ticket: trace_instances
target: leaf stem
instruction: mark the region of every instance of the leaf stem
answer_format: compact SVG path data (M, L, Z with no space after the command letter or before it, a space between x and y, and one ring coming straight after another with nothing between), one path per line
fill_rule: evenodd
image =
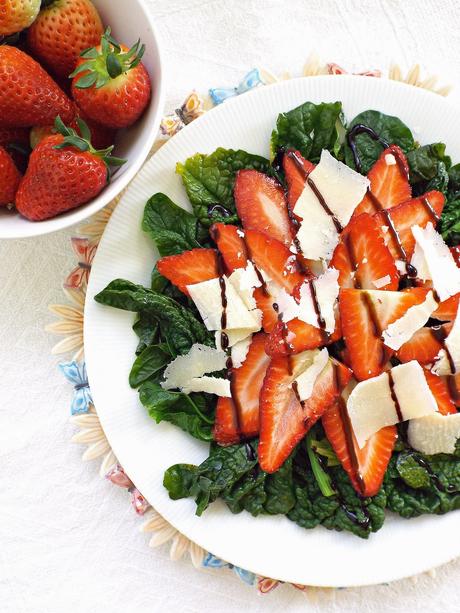
M211 425L215 424L214 423L214 420L210 419L203 414L198 407L193 401L189 395L187 394L183 394L187 400L191 405L197 414L202 420Z
M312 444L313 439L311 433L308 433L306 440L306 447L312 470L322 494L327 497L335 495L336 493L332 486L330 477L322 467L313 449Z

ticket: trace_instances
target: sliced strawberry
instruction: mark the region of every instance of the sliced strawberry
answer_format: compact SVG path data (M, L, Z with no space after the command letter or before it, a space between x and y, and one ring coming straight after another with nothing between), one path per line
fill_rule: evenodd
M221 223L216 223L210 229L210 234L223 258L227 273L229 274L238 268L244 268L247 264L247 258L246 247L242 230L236 226L232 225L228 225Z
M306 177L316 166L301 156L301 153L297 151L286 153L283 158L283 164L288 190L288 203L292 211L305 186ZM300 170L298 161L302 164L304 171ZM298 162L295 161L292 154L294 154Z
M214 249L198 248L177 255L165 256L158 261L157 266L160 273L169 280L185 294L189 295L186 286L216 278L219 274L218 269L217 254Z
M216 408L215 419L213 430L213 436L217 443L222 446L234 445L240 441L240 437L237 420L236 408L233 402L232 398L224 397L218 397Z
M384 150L379 158L367 175L370 181L370 190L383 208L388 209L393 207L411 198L411 187L408 180L409 172L407 161L401 149L396 145L392 145ZM367 193L362 201L355 210L354 215L355 217L365 212L373 214L378 211L378 206L373 198ZM391 164L387 164L387 155L392 157L395 163Z
M356 379L363 380L379 375L393 352L384 346L381 335L388 325L403 316L410 307L420 303L425 299L426 291L420 288L412 288L406 292L368 291L346 288L340 290L339 303L340 317L344 340L348 349L350 360Z
M414 360L418 361L422 365L432 363L442 348L442 344L433 333L431 328L426 327L420 329L414 333L410 340L403 344L397 352L396 355L399 360L404 363ZM451 325L445 323L442 327L448 335Z
M292 292L295 286L304 280L304 276L298 271L295 255L291 253L287 247L277 240L269 237L261 232L253 230L247 230L245 233L245 240L247 247L247 254L260 271L264 272L269 279L279 287L284 289L288 292Z
M371 215L364 213L351 221L342 235L341 240L334 252L330 266L339 270L339 286L344 287L354 287L360 289L371 289L398 290L399 275L393 257L385 244L380 227L376 219Z
M320 329L302 321L297 318L285 323L278 320L267 340L265 349L267 353L272 356L283 356L294 355L306 350L314 349L322 346L331 344L340 338L342 333L339 320L336 321L336 328L333 334L329 335Z
M397 430L395 426L387 426L371 436L363 448L359 448L352 430L345 403L341 397L333 406L326 411L322 418L322 423L327 437L344 469L347 473L355 490L362 496L374 496L380 490L386 470L392 454L397 437Z
M260 435L258 452L260 465L263 470L270 473L275 472L286 460L296 445L303 437L310 428L338 396L352 375L347 368L337 362L329 361L327 365L314 384L312 395L305 404L300 402L292 387L292 383L298 374L295 364L290 363L290 358L284 357L273 358L266 373L260 397Z
M460 372L458 374L446 377L446 379L451 399L456 406L460 406Z
M460 296L460 292L441 302L440 302L436 310L432 313L432 317L441 321L452 321L456 318Z
M460 267L460 246L453 246L455 247L451 247L450 250L457 266L458 267Z
M263 332L253 335L249 350L245 360L241 367L231 370L231 386L232 398L219 398L216 410L216 416L213 434L216 441L222 445L234 444L243 438L251 438L259 433L259 397L264 378L270 359L264 351L266 336Z
M268 290L261 287L254 289L254 296L257 306L262 312L262 326L264 331L269 334L273 331L278 322L278 317L273 307L275 299Z
M448 386L444 379L427 370L424 370L425 377L429 387L437 403L439 412L443 415L452 414L456 414L457 410L454 403L451 398Z
M389 227L389 220L391 221L398 235L402 247L409 262L411 258L416 244L411 229L413 225L418 225L424 228L429 222L436 223L436 219L440 217L444 206L445 199L443 193L436 191L431 191L423 195L402 203L392 208L385 213L381 212L375 214L378 224L383 227ZM395 259L403 259L397 242L390 228L386 233L387 241L387 245Z
M240 170L237 174L234 190L234 195L238 214L245 230L258 230L288 246L292 243L292 237L286 202L282 187L273 179L264 174L254 170Z

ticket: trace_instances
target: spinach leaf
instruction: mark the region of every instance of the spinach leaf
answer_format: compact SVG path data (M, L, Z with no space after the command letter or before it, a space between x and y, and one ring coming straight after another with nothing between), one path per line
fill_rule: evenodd
M264 507L266 512L270 514L287 514L294 506L296 502L294 491L294 485L292 468L293 460L292 454L279 469L279 470L272 474L267 475L265 482L266 501Z
M197 342L214 346L214 338L206 329L204 325L197 319L189 309L185 308L171 298L157 293L152 290L125 280L119 279L113 281L103 290L95 296L95 300L100 303L125 310L146 313L155 317L159 324L161 335L167 345L172 356L187 353L193 344Z
M406 518L410 518L425 514L443 514L452 510L460 508L460 458L454 455L448 455L442 454L425 458L434 473L439 479L443 487L442 489L436 486L436 481L430 478L430 484L415 488L414 485L419 485L419 482L412 482L412 486L407 483L407 473L402 480L398 467L399 454L395 454L391 460L385 476L384 487L387 497L387 508ZM452 486L455 490L450 493L443 490L448 486Z
M140 312L136 321L132 326L133 330L139 338L139 342L135 352L137 356L147 347L153 344L158 340L159 332L159 326L156 318L148 313Z
M411 452L407 453L399 453L396 462L396 469L399 475L404 482L411 487L417 489L431 487L431 480L428 471L418 463Z
M158 250L161 256L175 255L194 248L200 248L201 244L197 240L197 220L195 216L175 204L165 195L161 193L157 193L150 198L145 206L142 224L142 229L149 234L155 243Z
M238 513L244 510L250 512L253 516L257 516L265 512L264 506L267 496L264 486L268 475L256 466L253 470L249 471L243 478L232 487L231 491L224 495L223 498L232 513Z
M376 132L376 134L389 144L397 144L406 154L414 148L414 140L410 130L399 118L392 116L373 110L369 110L361 113L355 117L349 125L348 130L359 124L363 124ZM362 174L367 174L370 169L379 157L383 150L383 146L378 142L372 139L369 135L363 133L356 136L355 141L358 155L361 162L362 170ZM347 143L345 146L345 161L348 166L355 168L354 158L350 148Z
M201 515L208 506L219 497L228 496L235 484L250 473L257 465L257 458L252 454L248 454L244 444L222 447L212 443L209 456L199 467L181 464L170 467L165 473L163 483L171 497L179 498L193 496L197 505L196 514ZM254 479L258 478L254 475Z
M414 197L432 189L436 189L445 193L447 190L449 180L448 171L451 165L451 158L445 154L445 143L434 143L416 148L408 153L407 158L410 170L410 181L413 188Z
M456 164L450 168L448 173L449 175L448 199L452 200L456 199L460 199L460 164Z
M137 357L132 367L129 377L129 383L132 388L137 388L142 383L163 369L171 360L171 356L166 345L150 345L145 348Z
M209 155L196 154L182 163L177 164L176 170L181 176L195 215L204 226L208 227L216 222L233 223L238 221L233 195L233 191L236 172L242 169L253 169L267 173L272 172L269 161L263 157L251 154L241 150L227 150L219 147L215 152ZM213 205L219 205L214 210Z
M199 440L208 441L212 440L212 432L213 416L206 414L207 408L204 394L193 394L187 395L180 392L172 392L164 389L157 383L153 381L146 381L139 387L139 395L141 403L146 407L150 416L158 422L167 421L179 427Z
M312 162L318 162L323 149L327 149L337 156L340 146L340 136L342 105L340 102L315 104L311 102L307 102L286 113L279 114L275 129L272 134L271 141L272 156L280 148L298 150L306 158Z
M459 199L449 200L445 204L438 227L438 229L446 243L451 246L457 246L460 242L460 196Z

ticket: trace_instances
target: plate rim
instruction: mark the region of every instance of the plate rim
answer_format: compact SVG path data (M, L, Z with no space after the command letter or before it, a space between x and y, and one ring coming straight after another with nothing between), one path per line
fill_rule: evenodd
M349 582L337 584L337 588L343 585L350 586L359 586L379 584L383 581L389 581L396 580L411 576L418 573L427 571L456 558L460 555L460 552L454 554L421 567L403 574L399 574L392 576L391 573L383 578L362 582ZM332 77L328 75L321 75L312 77L301 77L287 81L280 82L259 88L245 94L245 98L259 96L261 91L265 91L270 89L287 87L287 84L296 81L323 81L330 80ZM155 163L156 153L144 167L131 184L123 196L117 208L123 205L123 200L129 195L131 190L134 190L138 180L148 175L150 167ZM226 108L240 104L241 98L234 98L219 106L212 109L213 117L217 117L219 113L227 113ZM168 141L161 149L167 155L170 149L175 149L177 144L184 137L185 131L184 129L173 138ZM385 84L389 82L397 89L401 88L409 93L413 93L415 88L409 84L391 81L384 79ZM340 75L341 81L351 83L362 82L363 77L350 75ZM91 310L87 306L88 302L85 302L84 335L85 346L89 327L89 318L86 313ZM110 219L100 243L100 246L104 247L104 243L110 231L110 226L116 218L116 210ZM439 100L440 96L430 91L418 89L416 95L432 97L434 99ZM209 115L209 111L207 113L195 120L192 125L198 130ZM165 519L187 537L191 538L182 528L177 526L168 518ZM94 294L90 277L87 296L91 298ZM331 583L326 580L323 582L315 582L315 585L322 586L331 586ZM443 103L450 107L452 110L456 108L450 101L443 99ZM243 564L243 567L259 575L260 572ZM88 375L91 380L91 372L92 368L88 364ZM98 264L97 263L99 248L92 267ZM450 515L459 515L460 511L447 514ZM115 454L119 457L124 454L120 454L114 449ZM288 577L280 580L291 581ZM175 172L172 166L171 173ZM192 542L197 542L195 537ZM401 517L398 521L404 521ZM91 364L91 357L88 363ZM104 426L102 422L102 426L105 432ZM207 544L203 546L207 549ZM102 417L101 422L105 421ZM381 80L375 80L376 83ZM430 515L429 518L435 518ZM296 584L299 581L295 580Z

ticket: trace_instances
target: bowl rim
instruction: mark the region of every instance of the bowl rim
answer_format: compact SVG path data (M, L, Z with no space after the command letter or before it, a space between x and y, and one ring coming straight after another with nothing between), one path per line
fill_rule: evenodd
M12 231L4 232L0 221L0 240L31 239L35 237L51 234L74 226L102 210L124 191L137 174L145 162L153 146L157 135L161 117L164 111L165 97L164 77L165 79L164 60L160 36L152 15L145 0L136 0L152 33L152 42L156 48L156 54L158 59L156 88L157 94L157 108L153 115L152 120L146 123L144 134L147 133L144 143L137 156L123 174L118 187L114 188L112 183L108 184L96 198L78 207L68 215L55 217L41 222L33 222L23 219L27 223L28 231L23 230L22 224ZM101 198L101 202L96 204L94 200Z

